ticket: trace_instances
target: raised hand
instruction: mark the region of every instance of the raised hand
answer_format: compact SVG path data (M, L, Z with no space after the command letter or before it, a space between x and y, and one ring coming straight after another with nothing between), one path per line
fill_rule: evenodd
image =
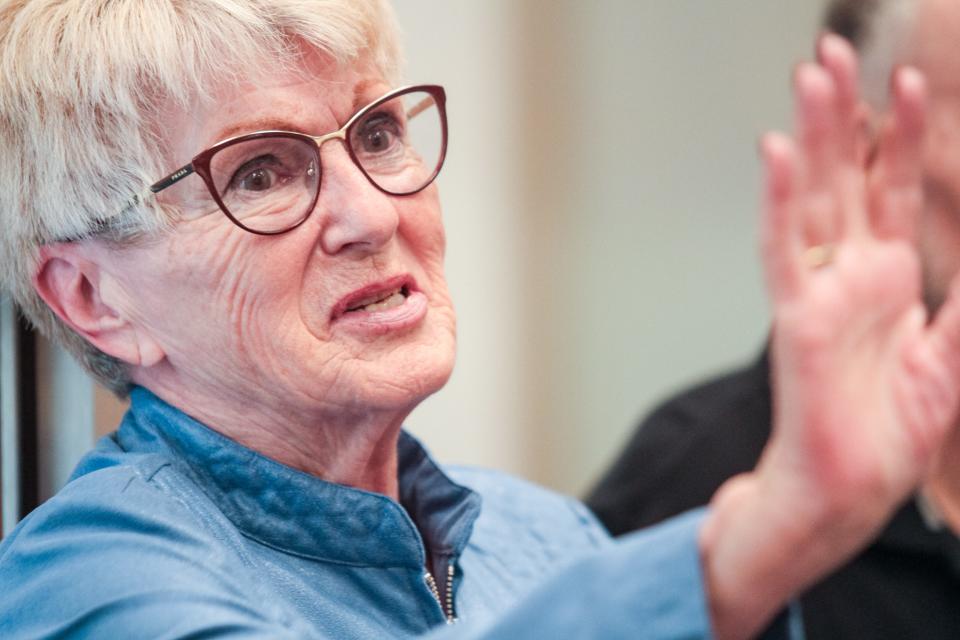
M851 498L864 503L875 493L876 508L885 514L921 480L933 453L952 423L960 394L960 306L954 296L928 326L921 299L919 262L913 245L916 223L922 207L920 156L923 132L924 82L913 69L899 69L893 77L890 114L878 137L876 156L866 172L858 150L863 127L858 117L855 55L841 39L826 36L820 44L819 65L803 65L796 71L797 141L773 134L763 141L767 177L764 258L774 310L775 433L764 463L784 466L812 491L826 491L834 508L848 490Z
M919 261L913 244L917 219L922 209L920 156L924 129L925 86L918 71L902 67L892 77L890 111L878 134L870 163L865 162L865 125L858 97L856 55L842 39L826 35L818 45L818 62L799 66L795 74L796 137L770 133L761 144L766 174L763 256L773 308L774 432L756 471L731 481L719 491L701 540L718 637L748 637L788 598L848 558L864 545L923 478L954 420L960 398L960 295L951 295L930 324L921 300Z

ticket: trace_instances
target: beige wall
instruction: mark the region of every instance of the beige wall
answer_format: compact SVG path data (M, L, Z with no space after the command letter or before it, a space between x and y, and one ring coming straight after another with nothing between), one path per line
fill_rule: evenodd
M411 79L444 82L450 91L453 153L441 181L450 241L449 278L461 320L460 362L451 387L426 404L410 422L444 458L504 467L573 493L582 493L619 448L635 420L660 397L683 384L753 356L763 341L767 320L755 245L757 170L754 141L764 128L784 126L788 118L788 79L792 63L809 52L822 2L734 0L633 0L585 2L570 0L464 0L446 3L400 0L397 4L408 38Z
M408 47L408 81L440 82L448 88L451 125L450 157L440 181L449 237L448 276L458 310L460 343L457 370L447 388L416 411L409 422L443 460L501 467L573 493L582 492L615 453L638 416L670 389L752 356L764 338L766 315L755 249L757 170L753 145L759 131L788 122L788 74L793 61L808 53L821 1L610 0L579 2L572 0L396 0ZM114 403L99 394L92 422L102 429L116 420Z

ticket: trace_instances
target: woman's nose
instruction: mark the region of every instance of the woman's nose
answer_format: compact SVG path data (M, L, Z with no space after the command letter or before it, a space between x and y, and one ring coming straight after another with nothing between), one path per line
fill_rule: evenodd
M322 147L320 191L314 215L321 225L320 245L324 252L330 255L346 252L367 255L379 252L396 234L399 223L399 215L392 197L382 192L373 185L352 160L344 145L337 140Z

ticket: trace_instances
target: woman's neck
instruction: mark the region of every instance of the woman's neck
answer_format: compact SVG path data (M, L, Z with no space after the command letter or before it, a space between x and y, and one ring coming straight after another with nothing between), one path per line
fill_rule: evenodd
M328 481L385 495L395 500L399 498L397 462L397 443L403 422L413 407L399 409L361 412L335 408L298 406L295 402L260 399L229 392L204 393L196 386L188 390L175 386L165 385L153 380L144 384L156 395L217 432L280 463Z

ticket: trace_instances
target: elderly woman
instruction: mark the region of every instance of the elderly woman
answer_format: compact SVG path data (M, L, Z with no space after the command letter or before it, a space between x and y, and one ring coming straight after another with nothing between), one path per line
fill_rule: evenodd
M441 468L401 426L411 410L448 380L454 356L454 315L442 272L444 237L435 180L447 145L444 90L435 85L398 86L398 40L390 8L378 0L8 0L0 6L0 165L4 286L38 327L71 350L97 379L132 402L120 427L81 462L68 486L23 521L0 547L0 638L105 637L406 638L433 632L460 638L747 637L761 632L797 591L856 551L916 483L951 423L960 387L960 305L951 300L928 326L918 299L918 266L908 241L919 204L915 160L922 123L923 80L907 69L896 76L892 113L868 184L855 156L855 58L840 41L824 39L818 62L798 71L798 142L772 135L763 143L768 175L765 257L776 312L777 434L758 469L722 488L711 508L613 544L578 503L497 473Z

